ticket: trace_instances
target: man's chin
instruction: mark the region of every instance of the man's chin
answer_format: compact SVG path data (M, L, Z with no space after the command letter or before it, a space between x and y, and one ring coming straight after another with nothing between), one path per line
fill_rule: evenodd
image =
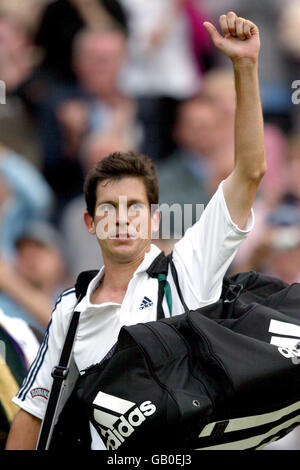
M108 253L110 253L109 257L112 257L121 262L127 262L132 261L136 258L140 256L141 253L150 250L148 245L147 240L143 240L146 243L140 243L143 241L139 238L137 239L131 239L123 241L121 240L112 240L104 249L104 245L101 250Z

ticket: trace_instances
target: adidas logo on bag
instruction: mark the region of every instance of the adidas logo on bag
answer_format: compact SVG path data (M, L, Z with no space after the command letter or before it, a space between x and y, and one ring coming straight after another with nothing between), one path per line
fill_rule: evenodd
M141 304L139 308L139 310L142 310L153 305L153 302L148 297L144 296L144 297Z
M278 351L286 358L291 358L294 364L300 364L300 326L271 319L268 332L280 335L285 335L283 336L272 336L270 343L278 347Z
M92 403L97 407L94 411L94 420L98 423L100 432L106 440L106 446L108 450L117 450L125 440L128 437L145 421L147 417L153 415L156 411L155 405L150 401L146 401L137 407L136 403L113 396L100 391Z

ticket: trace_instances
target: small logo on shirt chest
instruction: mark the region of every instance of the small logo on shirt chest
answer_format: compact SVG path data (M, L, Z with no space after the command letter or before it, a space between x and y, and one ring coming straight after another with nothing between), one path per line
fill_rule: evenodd
M139 307L139 310L142 310L149 307L153 306L153 304L152 300L145 296L144 297Z

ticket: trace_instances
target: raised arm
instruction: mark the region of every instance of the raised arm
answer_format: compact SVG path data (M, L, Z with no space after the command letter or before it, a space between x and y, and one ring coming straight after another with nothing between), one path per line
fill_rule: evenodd
M264 127L258 79L258 59L260 47L259 31L256 25L250 21L237 16L233 11L220 17L220 24L223 37L211 23L205 21L204 25L210 35L215 46L231 59L235 76L236 98L235 141L235 167L224 183L223 188L226 203L232 219L240 228L244 228L251 210L259 184L266 171L266 165L264 141Z

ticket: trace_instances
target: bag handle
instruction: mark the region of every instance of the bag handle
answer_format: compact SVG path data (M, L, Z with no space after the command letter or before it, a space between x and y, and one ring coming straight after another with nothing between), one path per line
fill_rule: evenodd
M189 309L185 301L181 290L179 284L177 272L172 258L173 252L166 256L163 251L154 259L154 260L150 266L147 270L148 275L158 279L158 290L157 313L157 320L165 318L165 316L162 305L164 296L166 296L166 300L169 308L170 316L172 316L172 300L171 289L168 281L167 280L168 271L170 266L172 275L178 295L183 306L185 313L189 313Z
M172 299L171 292L169 284L167 280L168 268L168 257L162 251L154 260L149 267L146 272L150 277L158 279L158 290L157 313L157 320L165 318L164 312L162 306L164 295L166 295L166 297L170 313L172 316Z
M184 308L184 313L188 313L190 310L187 305L184 299L179 283L177 271L174 264L172 256L173 254L172 252L168 255L169 263L170 261L171 272L180 300Z

